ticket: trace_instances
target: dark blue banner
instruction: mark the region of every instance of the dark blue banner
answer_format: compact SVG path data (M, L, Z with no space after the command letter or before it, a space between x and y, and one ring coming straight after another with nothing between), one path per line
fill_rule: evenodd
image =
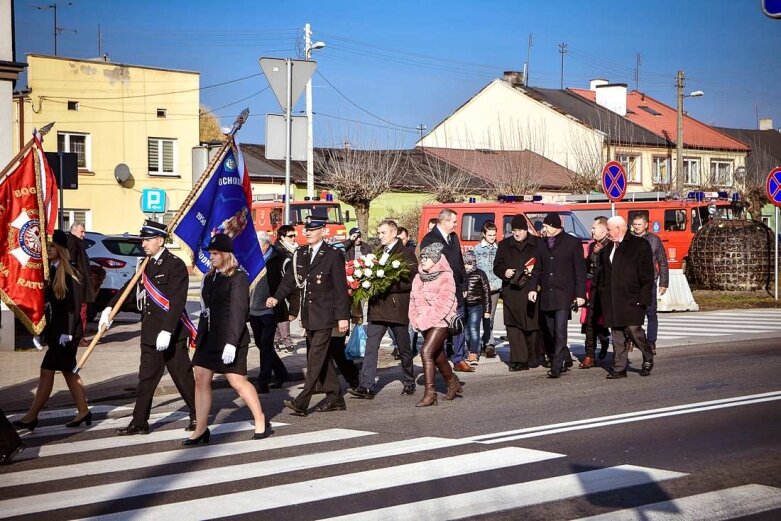
M224 233L232 238L234 253L239 263L248 274L250 284L255 281L264 268L264 260L255 232L250 208L248 204L244 175L240 171L233 150L229 150L198 196L172 232L193 252L195 266L204 274L210 269L209 253L206 249L213 235Z

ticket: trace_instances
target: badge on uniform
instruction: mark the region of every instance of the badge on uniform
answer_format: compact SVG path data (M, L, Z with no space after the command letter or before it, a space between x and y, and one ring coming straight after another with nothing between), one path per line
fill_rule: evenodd
M317 274L316 277L317 280L316 281L317 284L321 284L322 282L321 277L322 279L322 274Z

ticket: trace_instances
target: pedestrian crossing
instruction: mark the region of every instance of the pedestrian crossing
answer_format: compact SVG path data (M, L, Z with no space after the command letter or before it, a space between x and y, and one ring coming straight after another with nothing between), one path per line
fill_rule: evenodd
M186 421L173 422L161 415L149 435L118 437L99 425L112 419L96 419L92 427L62 437L54 427L39 427L50 435L27 440L41 446L27 449L11 467L0 467L0 517L7 519L90 519L113 520L206 519L248 516L275 519L381 520L456 519L512 511L513 518L524 519L524 509L610 494L637 486L658 486L688 477L686 473L625 463L604 467L584 466L563 453L519 447L513 443L485 444L476 438L415 437L347 428L317 428L306 432L301 425L274 423L275 435L262 441L246 439L253 428L250 421L232 421L211 426L212 443L183 449L178 443L188 435L182 429ZM781 509L781 488L750 484L639 506L636 500L610 501L612 512L595 508L596 519L665 519L685 517L689 519L724 519Z
M696 342L705 342L711 339L727 339L732 336L739 335L764 334L778 334L781 330L781 309L765 309L761 310L739 310L687 313L660 313L657 346L671 346ZM568 340L571 346L582 346L585 341L585 336L581 331L581 323L574 316L568 325ZM494 329L494 336L506 336L506 331L501 329Z

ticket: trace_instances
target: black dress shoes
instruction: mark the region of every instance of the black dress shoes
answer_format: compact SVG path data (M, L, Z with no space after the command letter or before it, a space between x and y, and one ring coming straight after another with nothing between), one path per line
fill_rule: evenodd
M196 429L197 423L195 419L191 419L188 424L188 426L183 430L190 432L194 432Z
M11 464L13 460L25 447L24 443L20 443L19 445L11 449L4 454L0 455L0 465L6 465Z
M291 414L299 416L306 417L307 415L307 411L295 405L292 401L288 400L283 401L285 407L289 408L292 412Z
M416 388L417 387L413 384L407 384L409 385L404 385L403 389L401 393L403 395L411 395L415 394Z
M267 422L264 432L255 432L252 437L251 439L254 440L261 440L267 438L273 434L274 432L271 427Z
M279 379L276 380L272 383L268 385L269 388L274 389L279 389L283 387L283 384L289 379L288 375L283 378Z
M375 394L372 390L366 388L361 386L354 388L348 388L348 393L357 398L370 400L374 398Z
M342 411L346 411L346 403L336 403L332 402L327 404L317 406L315 409L318 412L325 412Z
M608 345L606 344L602 344L600 350L598 354L598 358L601 360L606 358L608 349Z
M135 435L142 434L146 435L150 432L148 423L143 425L139 427L132 424L126 426L128 427L117 429L115 434L122 436Z
M556 378L560 378L561 374L553 371L551 370L549 370L546 374L547 378L556 379Z
M519 363L510 363L509 366L509 370L510 372L514 372L521 371L521 364Z
M606 376L606 379L610 380L615 379L626 378L627 376L627 372L625 371L617 371L611 373Z
M88 411L86 415L81 418L77 420L66 423L65 427L72 428L79 427L83 422L87 426L91 426L92 422L92 412Z
M641 376L649 376L653 367L653 362L643 362L642 367L640 373Z

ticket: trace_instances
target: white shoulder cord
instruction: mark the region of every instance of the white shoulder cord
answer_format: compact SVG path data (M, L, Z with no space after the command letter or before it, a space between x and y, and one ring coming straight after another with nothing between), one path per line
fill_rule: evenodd
M306 292L307 278L302 281L298 274L297 265L297 255L300 249L297 249L293 254L292 265L293 263L293 274L295 283L297 288L301 290L302 289Z

